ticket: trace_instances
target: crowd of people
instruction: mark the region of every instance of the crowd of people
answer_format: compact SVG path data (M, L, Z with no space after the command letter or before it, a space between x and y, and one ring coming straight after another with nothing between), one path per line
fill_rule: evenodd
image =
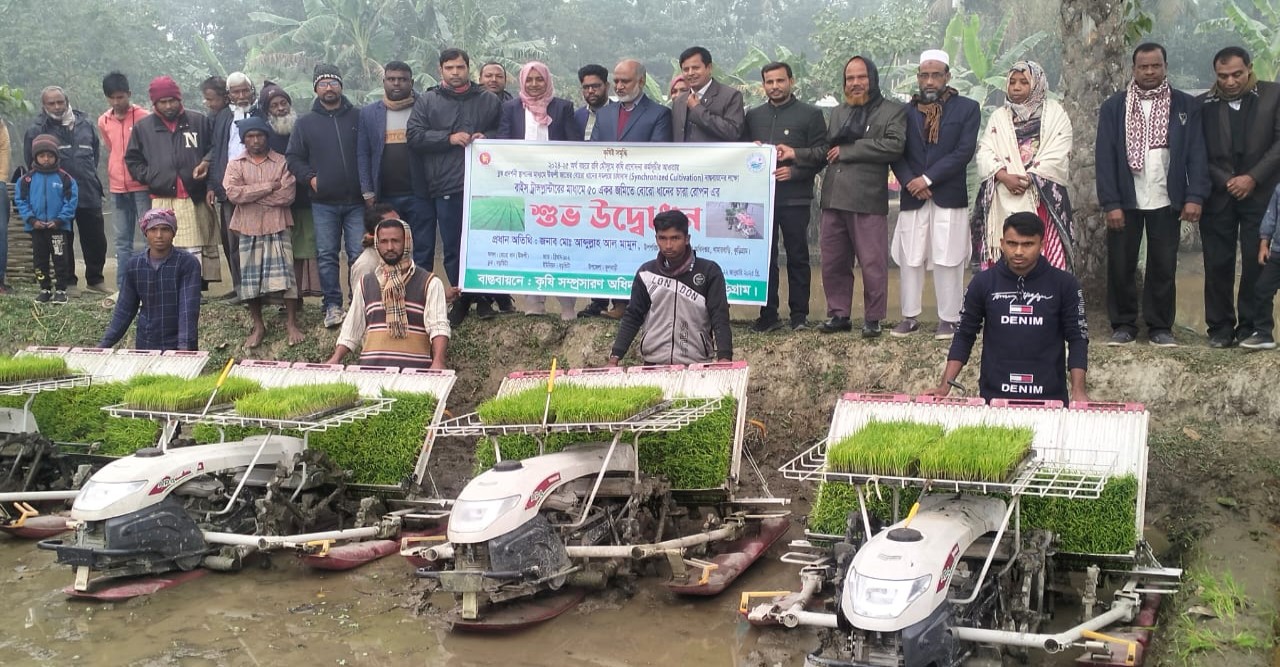
M361 362L441 367L451 331L474 309L479 318L517 311L514 298L459 290L466 146L481 137L550 142L754 142L776 147L774 226L767 299L751 329L760 332L809 327L811 271L807 235L816 178L822 173L819 246L827 316L816 328L824 334L853 331L854 267L862 267L862 338L878 337L888 317L889 258L899 266L901 290L895 338L921 333L926 273L931 272L937 307L933 338L970 346L979 327L1046 326L1038 313L1055 308L1054 322L1073 321L1059 342L1084 338L1083 299L1046 303L1078 284L1053 273L1051 293L1031 294L1032 267L1013 267L1011 247L1037 240L1037 260L1069 277L1077 254L1067 179L1071 171L1072 122L1051 95L1043 66L1021 60L1007 73L1005 99L982 128L980 104L952 88L948 53L929 49L920 55L916 89L907 101L884 94L874 60L857 54L844 66L842 98L829 114L794 96L795 76L787 62L768 63L760 72L766 102L747 110L740 90L717 81L711 52L696 45L682 52L667 106L646 94L647 68L634 59L579 69L581 105L559 96L547 65L531 61L520 68L511 94L504 66L489 61L474 70L467 52L447 48L438 55L438 85L418 92L410 65L396 60L384 65L383 98L360 108L344 95L342 72L328 64L315 66L310 112L299 113L285 89L238 72L200 84L207 114L189 107L173 78L159 75L147 86L152 112L132 103L129 79L115 71L102 79L108 108L94 123L55 85L41 91L42 111L25 134L15 202L32 240L40 301L60 305L78 283L73 242L78 236L87 289L113 298L116 312L102 345L115 345L136 315L139 347L194 349L200 294L224 279L251 314L250 349L267 336L264 304L282 304L290 345L305 338L296 318L304 296L320 296L325 328L343 328L331 362L361 348ZM1169 86L1166 49L1150 42L1132 52L1132 81L1103 104L1097 117L1096 189L1107 223L1107 304L1112 346L1134 343L1141 318L1151 345L1172 347L1180 221L1199 223L1204 252L1206 325L1211 347L1274 348L1272 300L1280 281L1280 239L1275 238L1280 180L1280 85L1256 80L1248 51L1230 46L1214 56L1215 86L1199 98ZM559 298L561 318L604 316L621 321L614 363L643 327L642 358L684 362L732 357L727 305L713 287L720 270L689 247L687 220L653 221L660 256L637 271L630 300L594 299L578 312L574 298ZM106 247L102 202L109 191L115 204L116 286L104 285ZM692 301L651 319L651 304L669 301L686 273L700 278ZM1006 310L972 320L985 305L966 295L964 276L972 261L981 272L973 281ZM656 343L673 327L687 327L698 335L699 350ZM785 249L788 319L781 317L779 244ZM900 184L897 226L889 230L890 180ZM526 296L524 313L546 314L546 298ZM1140 300L1135 272L1145 239L1145 281ZM107 189L96 175L103 148L107 154ZM133 254L135 227L147 237L147 250ZM967 170L976 159L978 181L973 202ZM344 301L342 258L349 269L350 298ZM439 238L445 279L433 272Z

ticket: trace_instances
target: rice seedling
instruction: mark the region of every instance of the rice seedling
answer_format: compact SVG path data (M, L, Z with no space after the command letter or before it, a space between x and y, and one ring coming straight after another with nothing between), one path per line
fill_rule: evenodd
M872 420L856 432L840 440L828 449L826 460L830 470L838 472L899 476L906 476L911 472L921 453L943 437L942 426L901 421L884 422Z
M808 518L807 526L810 531L825 535L845 535L848 515L859 510L855 486L840 482L824 482L819 485L817 496L811 508Z
M546 408L546 391L544 386L534 387L512 394L487 400L476 409L481 419L486 424L540 424L546 409L548 423L581 423L621 421L662 401L661 388L647 386L602 388L568 384L557 384L551 396L550 409Z
M922 477L931 478L997 482L1004 481L1030 451L1033 435L1032 429L991 426L963 426L949 431L939 444L922 451L919 461L919 472Z
M375 484L392 485L401 483L413 470L417 458L423 446L427 428L434 415L436 400L432 394L402 392L384 392L384 396L396 399L388 411L353 423L311 435L309 445L326 453L336 466L352 472L351 482L361 484Z
M736 414L736 402L726 398L717 409L677 431L643 433L638 441L640 469L649 474L665 476L675 489L697 489L716 488L722 485L728 477ZM550 433L544 440L544 453L558 452L571 445L583 442L607 442L612 436L601 432ZM508 435L498 437L503 459L521 460L538 454L538 443L533 437L525 435ZM492 441L481 439L476 445L476 474L490 468L495 460ZM623 435L623 442L631 443L631 435Z
M125 393L123 402L135 409L168 412L180 412L202 409L214 391L217 380L216 375L203 375L189 380L175 377L163 379L149 379L140 386L134 387ZM244 378L228 377L218 391L215 404L232 403L244 396L263 389L258 382Z
M122 402L124 394L138 382L147 380L140 376L127 382L104 383L37 394L30 407L42 436L56 442L101 443L97 452L105 455L122 456L131 454L138 449L156 444L160 428L155 420L115 418L102 411L103 407ZM23 396L0 397L0 407L21 408L27 397Z
M62 377L70 373L64 358L58 357L24 356L22 357L0 357L0 384L6 385Z
M1053 531L1058 537L1058 549L1063 552L1093 554L1122 554L1132 551L1137 543L1136 522L1136 510L1138 483L1134 475L1110 478L1098 499L1073 499L1049 497L1023 496L1021 503L1021 514L1024 527Z
M269 419L295 419L352 406L359 402L358 387L349 383L327 383L321 384L279 387L249 394L234 401L237 414L247 417Z

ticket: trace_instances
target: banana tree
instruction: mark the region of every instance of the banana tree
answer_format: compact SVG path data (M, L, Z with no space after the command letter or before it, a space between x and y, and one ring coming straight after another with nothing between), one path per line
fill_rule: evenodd
M977 100L986 106L993 96L1005 90L1007 74L1014 63L1022 59L1049 35L1046 31L1037 31L1006 50L1002 50L1011 17L1006 16L987 40L982 38L980 18L977 14L967 15L957 13L949 22L944 35L943 48L951 58L952 84L961 94Z
M1280 0L1252 0L1252 12L1244 10L1235 0L1226 0L1223 6L1225 16L1202 22L1196 29L1197 33L1224 30L1234 31L1247 46L1252 56L1254 70L1259 80L1275 80L1280 59L1280 32L1276 28L1280 23Z

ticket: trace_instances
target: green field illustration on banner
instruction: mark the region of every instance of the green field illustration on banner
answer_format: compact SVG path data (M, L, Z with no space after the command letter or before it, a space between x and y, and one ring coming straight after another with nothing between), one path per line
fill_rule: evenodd
M524 231L525 227L524 217L525 203L523 197L493 196L481 196L471 199L470 218L470 228L474 230L493 231Z
M478 269L466 272L463 281L463 289L467 291L491 291L528 294L551 293L562 295L619 297L624 298L629 297L634 274L606 276L596 274L546 273L523 271L497 271ZM767 281L726 280L726 289L731 299L746 300L767 299Z

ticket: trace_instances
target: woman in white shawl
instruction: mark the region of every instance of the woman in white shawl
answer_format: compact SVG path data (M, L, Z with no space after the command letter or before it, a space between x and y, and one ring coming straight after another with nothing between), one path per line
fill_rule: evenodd
M1047 79L1042 67L1034 61L1018 61L1010 70L1004 107L995 110L980 138L976 155L978 174L981 181L971 220L975 257L985 269L1001 257L1000 242L1004 220L1015 212L1035 212L1045 223L1044 256L1053 266L1070 271L1072 266L1072 210L1066 187L1072 139L1071 123L1061 105L1047 97Z

